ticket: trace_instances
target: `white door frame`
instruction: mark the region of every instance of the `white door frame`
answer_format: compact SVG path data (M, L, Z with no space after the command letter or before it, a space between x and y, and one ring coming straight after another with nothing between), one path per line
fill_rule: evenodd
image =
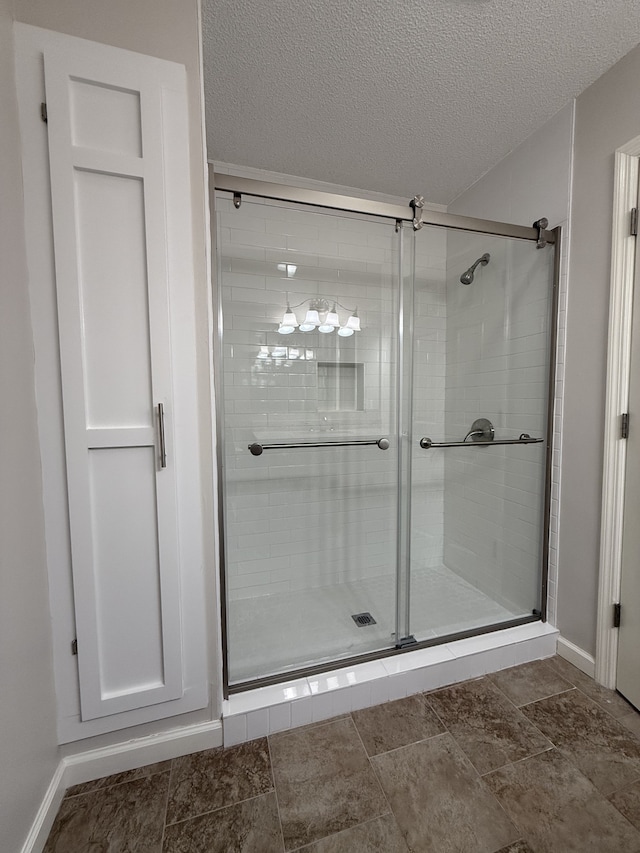
M609 688L615 688L618 651L618 629L613 627L613 604L619 602L621 582L623 525L625 490L626 441L621 439L621 415L628 411L631 356L631 337L636 241L630 234L630 210L637 205L640 146L640 135L615 151L615 157L610 304L609 321L602 505L600 560L595 677L598 682Z

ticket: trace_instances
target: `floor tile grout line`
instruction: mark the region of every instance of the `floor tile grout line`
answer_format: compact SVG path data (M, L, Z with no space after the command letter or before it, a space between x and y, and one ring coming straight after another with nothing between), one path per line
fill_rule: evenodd
M581 693L597 705L604 711L615 719L619 719L611 711L592 696L578 684L573 681L565 674L561 673L553 661L558 658L571 666L575 666L557 654L548 659L550 664L559 675L570 683ZM635 708L628 700L615 690L611 691L617 698L622 700L629 705L629 711L640 715L640 710ZM574 667L581 676L594 683L599 688L603 690L609 690L600 685L590 676L580 670L576 667Z
M580 687L581 686L576 685L576 690L596 705L615 720L619 721L620 718L614 714L606 707L587 693L587 692ZM615 693L619 698L623 698L619 694ZM635 710L630 704L630 710Z
M168 782L166 799L165 803L164 816L162 828L162 835L160 847L160 853L162 853L164 846L165 837L167 825L167 817L169 800L171 792L171 784L173 772L173 760L172 758L169 773L169 778Z
M274 787L268 791L265 791L243 799L242 800L238 800L223 806L194 814L176 821L166 824L166 828L181 824L194 819L220 812L226 809L240 805L267 795L274 792Z
M551 748L559 749L558 745L538 726L523 712L522 708L527 707L539 701L543 701L552 697L544 697L535 701L519 707L490 679L495 689L499 691L520 715L539 733L541 737L551 744ZM552 696L571 692L571 689L576 689L574 684L570 689L557 694L552 694ZM536 754L540 754L550 750L542 750ZM511 763L518 763L517 762L509 762ZM567 679L567 683L570 683Z
M545 696L542 696L518 706L499 685L495 682L494 677L508 670L501 670L494 673L488 673L486 676L493 686L503 694L506 698L516 709L520 710L528 705L534 704L536 702L545 700L577 688L573 683L563 676L559 676L571 686L565 690L560 690ZM513 668L517 668L524 665L520 665ZM546 660L540 662L546 662Z
M587 693L579 688L577 685L572 685L577 694L582 695L588 702L607 715L621 726L626 729L623 723ZM576 770L582 772L571 756L567 754L565 750L548 735L543 732L531 719L531 724L557 749L559 753L565 757ZM566 690L552 696L537 700L521 707L528 707L555 697L571 693L571 690ZM634 733L629 731L629 734L633 737Z
M339 715L334 719L329 719L325 723L339 722L346 720L350 721L355 731L362 748L370 770L373 772L375 780L387 805L388 810L380 814L354 824L336 833L332 833L314 841L305 844L291 850L287 850L283 837L284 853L293 853L327 838L331 838L349 830L368 823L379 818L386 814L390 814L397 820L375 769L367 752L356 724L351 711L343 715ZM278 812L280 820L281 831L282 829L282 823L278 804ZM324 723L321 723L318 727L314 726L311 730L322 727ZM277 797L277 789L274 788Z
M447 732L447 727L427 700L424 692L418 692L398 699L390 700L384 703L380 703L380 706L393 704L395 702L401 702L407 699L414 697L422 701L425 705L427 710L431 712L436 719L443 727ZM375 757L379 755L383 755L414 743L419 743L437 736L444 732L438 732L433 735L415 740L408 744L401 745L390 750L385 750L374 755L376 756L369 756L368 751L365 745L365 750L369 758ZM353 717L353 711L351 715L359 735L360 733L356 721ZM356 710L369 710L368 708ZM378 706L369 706L372 707L380 707Z
M275 773L272 756L270 739L267 735L267 746L271 776L276 805L276 810L277 814L283 853L286 849L282 820L277 789L275 782Z
M267 739L278 738L284 738L290 736L317 729L340 721L346 719L351 716L350 712L342 714L338 714L328 719L299 726L266 735Z
M349 716L350 716L353 726L364 752L369 767L383 796L384 800L387 804L389 811L397 822L397 818L390 802L374 764L369 755L355 721L353 718L353 712L350 712Z
M285 853L299 853L317 844L326 839L336 838L356 828L364 826L390 814L395 820L395 816L390 809L388 812L369 818L359 823L336 832L317 840L289 850L285 850Z
M570 754L561 746L555 743L553 743L554 748L559 755L570 764L572 768L587 780L595 789L600 795L606 799L607 799L614 794L609 795L603 792L595 783L581 768Z
M522 709L529 706L553 697L544 697L535 701L519 707L512 702L506 694L503 694L513 706L529 723L540 735L552 745L552 748L556 749L561 752L559 745L548 735L532 720L526 715ZM570 693L572 689L577 689L574 684L571 689L567 690L557 694L553 694L553 696L558 696L564 693ZM540 754L550 750L543 750L535 754ZM493 685L502 693L501 689L497 685ZM517 762L511 762L516 764Z
M608 797L604 797L610 804L624 820L626 820L629 825L633 828L640 838L640 831L636 825L632 823L630 819L619 810L611 801Z
M428 708L432 711L436 718L441 724L444 727L445 731L451 733L446 723L438 713L438 712L428 698L428 694L423 692L421 695Z
M448 730L434 734L428 737L419 739L406 744L401 745L388 750L383 751L370 756L367 754L369 760L393 753L403 749L406 749L412 746L426 742L442 736L446 734L452 734Z
M506 763L490 770L483 774L479 774L482 779L492 774L503 770L508 767L510 767L541 756L554 750L563 757L565 757L563 753L553 744L549 747L532 754Z
M586 774L570 760L570 758L562 752L559 748L554 746L552 750L546 750L535 755L529 756L498 768L491 770L481 778L491 775L505 769L507 767L522 763L549 752L555 750L558 755L569 763L576 773L584 779L594 790L599 796L610 803L623 818L640 834L640 830L624 815L620 811L611 801L611 797L614 796L617 791L608 795L604 794ZM629 784L629 786L634 784L640 780L640 778ZM516 827L514 819L510 818ZM624 790L622 787L619 791Z
M512 700L510 700L518 710L527 707L536 703L548 700L564 694L565 693L570 693L573 691L579 689L574 685L570 685L566 690L562 690L548 695L539 697L536 699L524 703L520 705L515 705ZM502 689L497 686L496 685L497 689Z
M70 800L96 793L109 790L116 787L134 782L138 782L142 780L166 773L170 773L171 768L163 770L154 773L140 776L107 785L97 787L87 791L84 791L69 795L65 794L62 800ZM90 784L88 783L77 783L80 784Z
M447 734L452 739L456 747L460 752L462 756L469 764L476 775L476 777L491 798L496 802L498 806L504 814L506 818L517 831L521 833L524 838L524 831L508 813L493 791L489 787L478 770L457 740L454 733L449 729L443 721L441 721L445 727L445 731L431 737L407 745L403 747L399 747L395 750L391 750L385 753L381 753L381 755L387 755L400 749L405 749L420 743L434 740L439 737L443 737ZM392 813L395 815L392 807ZM433 712L438 716L436 711ZM373 766L375 772L375 764Z
M564 759L570 764L572 768L588 781L599 794L607 800L617 792L606 794L595 784L579 766L570 754L560 745L555 742L550 736L546 734L534 723L530 720L531 724L552 744L552 748ZM591 703L600 710L606 713L609 713L586 693L575 685L573 686L577 693L582 695ZM516 764L529 759L543 754L552 750L547 749L535 754L511 763ZM510 765L504 765L500 768L496 768L483 775L487 775ZM571 690L566 690L559 694L553 694L556 696L571 693ZM640 780L640 774L639 777L628 784L631 785ZM537 702L533 702L524 707L529 707ZM612 719L618 721L613 715L609 714ZM535 700L539 702L545 701L545 699ZM622 791L625 787L618 789Z
M609 799L617 794L622 792L640 782L640 774L637 778L626 784L607 795L603 795L608 799Z
M546 735L524 714L521 711L490 679L486 679L486 676L481 676L480 678L471 680L471 682L485 679L490 683L515 711L519 713L523 720L530 724L550 746L544 749L522 758L506 762L501 766L486 772L489 773L506 766L517 763L522 760L550 751L550 749L558 748L551 738ZM466 751L458 740L455 733L447 726L445 721L441 719L434 707L434 712L438 717L457 745L468 759L476 772L481 779L486 775L481 773L471 758L467 755ZM461 682L460 685L452 685L452 687L456 687L468 682ZM430 702L430 707L433 707Z

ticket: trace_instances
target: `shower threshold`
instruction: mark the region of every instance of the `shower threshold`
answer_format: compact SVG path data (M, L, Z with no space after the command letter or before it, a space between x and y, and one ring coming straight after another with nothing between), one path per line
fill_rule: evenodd
M415 650L350 665L232 694L223 704L223 725L224 745L228 746L315 722L417 693L431 690L531 661L555 655L559 631L548 623L537 620L478 635L420 648Z

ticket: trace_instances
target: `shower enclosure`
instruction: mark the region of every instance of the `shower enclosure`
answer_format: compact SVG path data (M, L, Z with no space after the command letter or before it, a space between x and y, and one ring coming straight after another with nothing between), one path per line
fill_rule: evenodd
M216 211L218 318L217 395L221 509L223 620L226 688L230 692L370 658L544 618L551 440L550 394L555 321L557 233L439 214L422 214L419 207L385 205L212 174Z

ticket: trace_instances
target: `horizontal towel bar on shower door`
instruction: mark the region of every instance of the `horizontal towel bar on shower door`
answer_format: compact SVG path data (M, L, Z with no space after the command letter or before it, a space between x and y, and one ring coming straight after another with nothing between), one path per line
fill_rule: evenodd
M265 450L280 449L314 448L335 447L344 447L360 445L375 445L382 450L387 450L390 445L389 439L384 437L379 439L343 441L336 441L316 442L312 443L306 442L278 443L266 444L254 443L247 446L252 455L257 456L261 455Z
M540 443L544 442L544 438L533 438L526 434L522 434L518 439L513 439L482 441L434 442L429 438L425 437L420 440L419 444L422 449L453 447L473 447L503 445L511 445Z

